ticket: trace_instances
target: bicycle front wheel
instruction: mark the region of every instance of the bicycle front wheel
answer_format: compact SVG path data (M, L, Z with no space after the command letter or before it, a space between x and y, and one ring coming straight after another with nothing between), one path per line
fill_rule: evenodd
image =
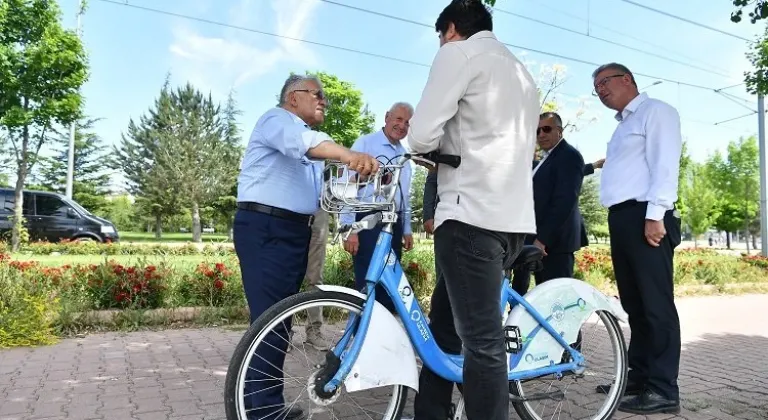
M228 420L244 420L253 418L280 419L304 418L300 415L317 419L364 418L368 419L399 420L406 402L407 388L400 385L350 393L346 392L342 384L332 395L325 395L314 388L314 378L324 370L326 349L313 347L313 342L309 337L310 332L317 338L317 324L310 321L318 319L316 314L322 313L324 320L321 327L322 335L330 346L335 346L342 337L350 313L360 315L365 301L357 297L334 291L313 290L294 295L277 303L259 317L246 332L236 347L228 369L225 385L225 407ZM350 338L347 343L348 348L352 342Z

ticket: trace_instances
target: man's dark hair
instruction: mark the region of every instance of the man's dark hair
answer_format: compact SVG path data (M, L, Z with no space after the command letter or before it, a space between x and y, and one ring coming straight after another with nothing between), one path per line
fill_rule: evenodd
M447 31L450 23L453 23L458 34L464 37L468 38L480 31L493 31L492 17L489 8L480 0L452 0L450 4L440 13L435 24L436 31L444 35Z
M553 118L558 127L563 128L563 125L561 117L555 112L545 112L541 114L540 115L540 120L546 119L549 118Z
M606 64L602 65L595 70L592 74L593 79L600 73L605 70L614 70L619 71L630 76L630 80L635 87L637 86L634 76L630 70L625 66L618 63L613 62Z

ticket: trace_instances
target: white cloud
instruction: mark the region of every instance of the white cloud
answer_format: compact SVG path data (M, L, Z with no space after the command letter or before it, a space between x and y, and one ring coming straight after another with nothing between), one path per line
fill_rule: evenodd
M214 96L225 96L231 87L237 87L252 81L269 72L282 62L287 61L295 62L307 67L317 66L317 56L307 48L305 43L280 37L273 48L256 47L270 37L231 28L222 31L219 37L203 35L197 28L185 22L177 25L172 29L173 40L169 48L172 57L173 77L182 80L188 80L202 90L211 92ZM271 0L271 11L261 6L264 4L253 0L242 0L229 10L229 24L247 28L261 29L278 34L282 37L303 38L310 27L312 14L320 0ZM274 29L265 27L266 22L273 22ZM260 22L253 21L255 16L260 16Z

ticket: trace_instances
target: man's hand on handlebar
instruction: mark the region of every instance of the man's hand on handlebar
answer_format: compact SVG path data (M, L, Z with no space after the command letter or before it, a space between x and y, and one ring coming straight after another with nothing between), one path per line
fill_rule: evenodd
M377 159L370 155L364 153L349 151L344 157L342 162L348 165L349 169L353 170L359 174L365 176L378 171L380 165Z

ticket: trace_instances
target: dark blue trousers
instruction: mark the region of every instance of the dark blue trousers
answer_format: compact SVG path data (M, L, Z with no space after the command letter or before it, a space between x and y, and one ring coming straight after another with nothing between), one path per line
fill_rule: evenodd
M362 231L358 233L359 245L357 253L353 258L356 288L365 294L366 274L383 225L381 224L372 229ZM402 249L403 233L404 227L401 218L403 213L399 213L397 222L393 227L392 247L399 261L402 255ZM377 285L376 289L376 300L387 308L390 312L394 313L395 309L394 304L382 285ZM356 221L360 221L364 217L372 213L356 213Z
M251 324L264 312L279 301L298 292L305 275L311 232L311 228L306 224L280 218L262 213L238 210L235 216L233 229L234 245L240 264L244 289L250 312ZM284 406L282 370L288 345L291 320L286 320L270 332L256 349L251 361L245 389L247 409L266 407L249 413L254 418L269 420L276 418Z

